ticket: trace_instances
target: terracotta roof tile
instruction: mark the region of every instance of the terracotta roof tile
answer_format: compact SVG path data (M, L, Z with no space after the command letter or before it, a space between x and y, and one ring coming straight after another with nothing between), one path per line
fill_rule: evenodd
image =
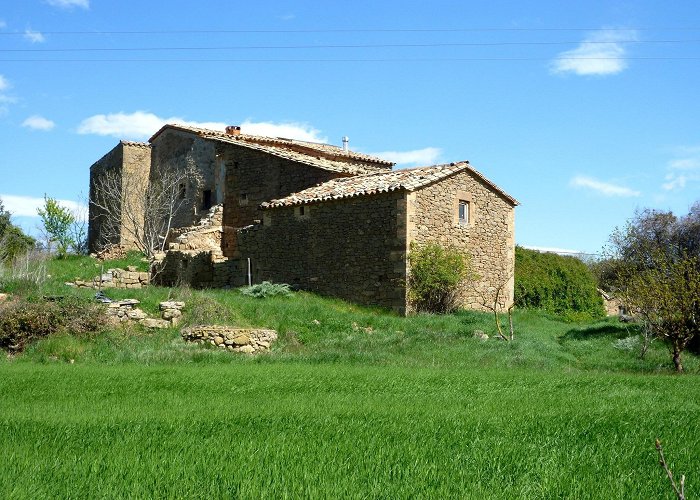
M188 132L194 133L204 138L253 148L329 170L347 173L353 175L389 170L395 163L376 157L351 151L346 151L339 147L333 145L290 139L258 136L243 134L231 135L224 132L177 124L167 124L149 139L150 143L167 128L171 128Z
M151 147L150 143L138 142L123 140L121 140L120 143L125 146L136 147L146 148L150 149Z
M250 149L254 149L268 153L272 155L319 168L348 175L363 175L389 171L390 167L374 163L357 161L346 161L341 159L329 158L317 155L296 151L283 146L270 144L264 144L243 140L239 140L232 136L217 136L215 137L203 136L221 143L233 144Z
M454 163L380 173L335 179L290 195L284 198L269 201L261 204L262 209L305 204L316 202L382 193L403 189L413 191L462 171L467 170L484 182L514 205L519 205L517 201L495 185L474 169L466 162Z

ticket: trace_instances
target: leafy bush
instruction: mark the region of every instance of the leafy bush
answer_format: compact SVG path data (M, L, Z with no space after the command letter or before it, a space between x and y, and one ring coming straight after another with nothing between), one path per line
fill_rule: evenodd
M476 276L472 274L470 257L454 247L444 247L436 243L430 243L421 247L412 243L408 258L410 266L410 272L408 280L408 288L409 298L417 311L422 311L436 313L446 313L454 311L458 305L457 297L460 285Z
M13 352L20 352L31 342L58 332L63 332L81 335L100 331L106 324L106 319L100 306L85 299L73 298L66 298L58 301L43 301L15 300L0 305L0 348Z
M22 255L31 249L35 243L34 239L24 233L20 227L14 225L11 220L11 216L10 212L5 210L2 199L0 199L0 263L10 263L16 258Z
M588 267L577 258L561 256L553 253L542 253L516 246L515 273L515 303L518 307L539 309L575 320L588 320L602 317L606 314L603 308L602 298L597 290L595 277Z
M262 283L246 287L241 288L241 293L248 296L259 298L264 298L277 295L288 296L292 294L289 284L275 284L264 280Z

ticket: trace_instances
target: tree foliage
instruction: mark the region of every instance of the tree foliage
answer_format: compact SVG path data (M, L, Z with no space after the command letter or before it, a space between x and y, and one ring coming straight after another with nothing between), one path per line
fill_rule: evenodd
M621 299L631 313L641 319L654 336L665 341L669 347L675 368L680 373L683 369L681 355L694 339L700 338L700 203L696 203L686 216L678 217L672 213L647 209L637 213L623 228L617 228L610 237L610 246L607 250L607 257L600 266L600 278L608 288Z
M17 257L24 254L34 246L35 240L31 237L24 234L22 230L11 222L11 216L10 212L5 210L2 200L0 198L0 263L7 263L12 261Z
M517 307L538 309L573 319L585 319L598 318L605 315L601 297L597 289L595 276L583 262L575 257L563 256L552 253L542 253L517 246L515 254L515 303Z
M470 280L474 280L475 276L471 268L471 258L454 247L444 247L436 243L431 243L421 246L412 243L408 258L410 269L408 281L408 289L409 297L417 311L437 313L446 313L455 310L458 306L458 294L460 286Z
M74 245L74 241L71 229L76 219L69 209L61 205L56 199L45 196L44 208L38 208L38 214L41 219L44 230L50 247L51 243L56 243L56 250L59 257L64 257L68 252L69 248Z

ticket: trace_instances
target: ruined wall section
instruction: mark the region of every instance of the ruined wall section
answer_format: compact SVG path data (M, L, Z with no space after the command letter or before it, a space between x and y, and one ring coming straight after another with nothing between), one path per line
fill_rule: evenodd
M155 138L152 143L151 169L150 178L154 179L161 175L168 175L167 172L182 172L190 168L195 168L199 175L199 182L195 182L191 179L183 183L182 190L183 202L173 221L173 227L182 227L194 225L203 214L217 202L215 195L217 190L217 166L215 146L212 141L204 139L193 133L174 129L166 129ZM205 191L210 192L209 207L205 203Z
M247 258L251 258L253 282L258 283L265 280L295 285L299 288L363 304L390 308L399 313L405 313L405 298L406 200L404 190L390 193L304 205L303 215L299 206L269 209L265 211L264 223L237 232L238 248L232 261L233 287L245 284Z
M136 248L133 237L135 224L143 224L142 201L147 185L151 156L150 145L143 143L121 141L118 145L90 167L90 200L94 200L101 205L114 206L116 215L110 217L93 203L89 203L88 247L91 252L96 252L110 245L119 245L127 249ZM133 212L133 217L126 217L127 210ZM110 181L105 181L108 176L112 177ZM106 190L105 185L110 186Z
M515 238L514 233L514 206L481 179L466 170L448 178L410 193L408 197L408 245L412 241L421 244L435 242L445 245L452 245L463 250L471 256L474 269L480 277L475 283L464 286L460 292L462 306L474 309L484 309L482 299L492 304L496 288L506 282L500 303L502 307L508 307L513 303ZM469 202L469 224L459 223L459 200Z
M343 175L336 172L332 172L233 144L220 144L218 148L219 161L224 162L225 168L224 211L223 215L224 235L223 247L224 255L233 256L236 246L236 229L250 225L263 218L259 206L263 202L284 197L290 194Z
M123 205L128 208L131 216L122 218L121 246L131 249L136 247L134 236L136 232L135 226L139 226L139 233L144 224L144 201L148 185L151 162L151 150L149 145L140 143L130 143L122 142L123 150Z

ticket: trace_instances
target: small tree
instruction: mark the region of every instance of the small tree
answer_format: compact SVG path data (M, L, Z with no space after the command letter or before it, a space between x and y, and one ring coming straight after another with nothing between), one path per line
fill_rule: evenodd
M43 228L46 235L47 242L50 250L50 245L55 242L58 256L62 258L67 254L68 250L74 243L71 233L71 229L75 221L75 217L68 208L64 207L55 199L45 195L44 199L45 201L43 208L38 209L38 213L42 221Z
M700 335L700 204L696 203L687 216L678 218L673 213L648 210L636 213L624 228L615 230L610 239L604 274L607 283L615 294L621 299L632 315L639 317L654 337L664 340L668 344L676 371L683 372L681 355L692 340Z
M516 303L512 303L506 308L503 300L508 284L512 278L512 275L500 282L499 286L489 289L494 291L489 301L486 296L482 296L482 306L492 312L494 316L495 323L499 337L504 340L509 341L514 341L513 309ZM509 336L506 336L503 332L500 320L499 313L502 313L505 308L508 316L509 328Z
M696 314L700 307L700 272L696 258L670 259L660 252L654 259L655 265L647 269L622 272L621 277L625 279L626 285L619 294L625 304L643 319L645 326L656 337L665 341L669 347L676 371L683 372L681 355L691 340L700 330L700 317Z
M458 294L460 287L467 281L477 279L472 270L470 257L453 246L444 247L436 243L429 243L423 246L412 243L408 257L410 268L408 280L408 288L409 298L417 311L421 311L437 313L446 313L454 311L458 306Z
M99 225L99 239L96 246L103 248L115 243L121 243L125 239L132 243L136 248L150 258L157 252L164 251L169 231L176 216L188 201L184 194L187 185L191 191L196 191L201 183L201 176L193 164L180 169L175 165L165 165L151 176L140 174L124 174L119 170L110 170L95 178L91 186L89 201L97 214L89 223Z

